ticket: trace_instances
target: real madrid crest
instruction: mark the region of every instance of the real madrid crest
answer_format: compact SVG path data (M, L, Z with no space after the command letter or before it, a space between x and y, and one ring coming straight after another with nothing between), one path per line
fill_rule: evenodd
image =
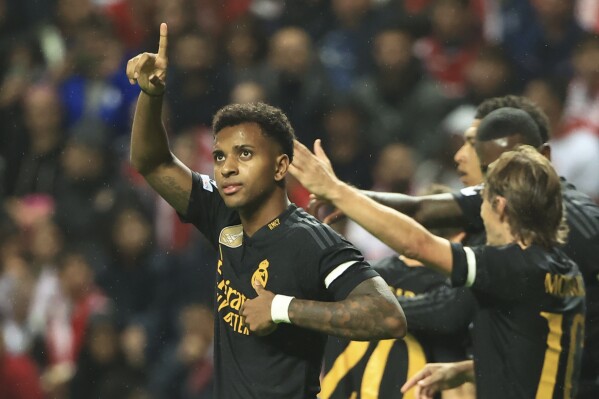
M258 269L254 272L252 276L251 282L252 286L256 280L257 281L263 286L261 287L266 287L266 286L268 279L268 273L269 261L265 259L258 265Z

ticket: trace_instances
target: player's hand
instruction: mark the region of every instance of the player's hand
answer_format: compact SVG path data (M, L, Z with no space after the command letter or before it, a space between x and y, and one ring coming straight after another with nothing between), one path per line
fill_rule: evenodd
M168 34L167 23L160 24L160 36L158 49L158 53L143 53L136 56L128 61L126 69L126 73L130 83L133 84L137 83L141 89L150 95L158 96L164 94L168 61L167 56Z
M274 298L275 294L267 290L256 280L253 282L257 295L255 298L246 300L240 309L240 313L244 320L245 325L250 329L250 331L258 335L267 335L271 333L277 328L277 324L272 320L271 311L272 302Z
M345 218L346 215L339 209L335 208L323 217L321 217L321 210L325 210L328 211L331 205L330 201L322 199L313 194L310 194L310 200L308 204L307 211L308 213L317 218L326 224L332 224Z
M461 362L457 363L432 363L428 364L405 383L401 388L401 392L405 394L411 388L416 387L415 397L419 399L433 399L434 395L440 391L457 387L468 381L467 374L472 371L469 369L464 369L463 365L469 362Z
M294 159L289 168L290 173L309 191L321 199L327 199L331 189L339 182L333 171L330 161L322 148L320 140L316 140L314 146L314 153L301 143L295 139L294 144Z

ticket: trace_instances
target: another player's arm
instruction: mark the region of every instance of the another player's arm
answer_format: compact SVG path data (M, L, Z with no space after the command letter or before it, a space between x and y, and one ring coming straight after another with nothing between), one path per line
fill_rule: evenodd
M187 210L192 186L192 175L190 170L171 153L165 129L162 122L162 96L164 92L167 66L167 24L162 24L160 28L160 38L158 54L144 53L129 60L127 67L127 76L132 84L137 83L142 90L139 96L133 122L130 153L130 160L132 164L155 190L180 213L184 214Z
M377 202L394 209L413 218L418 222L428 228L439 228L464 226L465 222L461 208L455 200L452 194L446 193L422 196L413 196L397 193L370 191L363 190L362 193Z
M450 242L446 239L434 235L413 219L397 211L376 202L362 193L357 189L342 182L328 169L322 160L314 155L302 143L296 142L294 162L291 164L290 171L306 188L314 194L331 202L344 213L382 241L398 252L410 258L416 259L449 276L452 270L452 256Z
M459 205L451 194L447 193L423 196L413 196L397 193L382 192L362 190L362 193L375 201L412 217L421 224L429 228L459 227L463 227L467 224L462 211ZM322 147L320 140L316 140L314 144L314 154L321 162L321 166L330 174L335 175L332 166ZM323 220L328 223L333 221L339 217L343 213L337 210ZM325 203L315 198L311 203L314 213L317 213L319 208ZM301 144L297 141L298 148Z
M405 317L401 308L387 285L381 277L374 277L364 281L351 291L346 299L336 302L323 302L299 299L295 298L290 302L288 312L291 323L298 326L315 330L328 334L353 340L375 340L395 338L401 338L405 336L407 328Z

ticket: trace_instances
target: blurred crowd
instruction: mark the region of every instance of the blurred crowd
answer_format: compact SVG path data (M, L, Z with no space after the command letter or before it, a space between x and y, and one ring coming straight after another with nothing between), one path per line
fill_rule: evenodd
M593 198L599 199L599 4L593 0L187 0L0 0L0 398L49 398L198 399L211 397L212 355L212 316L215 255L195 230L179 221L177 214L148 188L128 163L129 128L139 89L126 80L125 62L140 51L156 52L161 21L169 26L169 72L165 102L165 115L173 151L191 168L211 175L211 116L226 103L264 101L279 107L288 115L300 140L308 145L320 137L340 178L361 188L418 194L434 183L460 189L460 147L477 105L484 99L509 94L526 95L550 116L552 160L559 173ZM387 255L389 250L347 222L342 231L372 260ZM290 193L294 202L305 206L309 197L304 189L290 181Z

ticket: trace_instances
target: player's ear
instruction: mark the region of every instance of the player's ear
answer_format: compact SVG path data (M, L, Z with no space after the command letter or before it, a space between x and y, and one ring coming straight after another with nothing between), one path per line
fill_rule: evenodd
M549 144L550 143L543 143L538 149L539 152L546 158L550 161L551 161L551 148Z
M497 194L493 200L493 207L498 214L500 218L502 222L505 216L506 216L505 211L506 211L507 201L505 197L498 195Z
M275 177L275 181L282 181L285 177L287 173L289 166L290 162L289 161L289 156L286 154L282 154L278 156L277 156L276 160Z

